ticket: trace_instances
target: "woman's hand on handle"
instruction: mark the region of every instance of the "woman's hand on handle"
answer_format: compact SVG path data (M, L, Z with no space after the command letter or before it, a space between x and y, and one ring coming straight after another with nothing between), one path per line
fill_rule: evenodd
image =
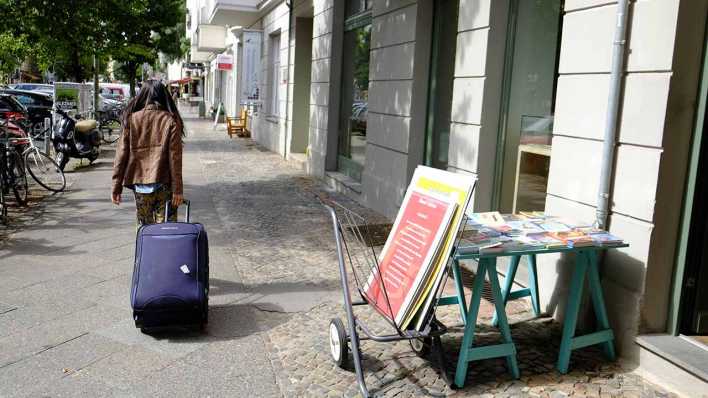
M121 201L121 195L119 194L112 194L111 197L112 203L116 205L120 205Z
M173 193L171 203L174 208L176 208L180 206L183 202L184 197L182 196L184 195L180 194Z

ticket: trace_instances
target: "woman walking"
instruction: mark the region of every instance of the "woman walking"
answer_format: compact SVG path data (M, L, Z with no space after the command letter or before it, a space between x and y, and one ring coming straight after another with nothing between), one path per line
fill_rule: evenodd
M183 202L182 155L183 121L173 100L166 86L159 81L151 80L144 82L138 95L130 101L122 116L123 131L118 142L113 169L111 200L115 204L120 205L123 186L134 191L138 225L159 223L164 222L166 217L170 221L176 221L176 208ZM167 200L172 200L168 215L164 214Z

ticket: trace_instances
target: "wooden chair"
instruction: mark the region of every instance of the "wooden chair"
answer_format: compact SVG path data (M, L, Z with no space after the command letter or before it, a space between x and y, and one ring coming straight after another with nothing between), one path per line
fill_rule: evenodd
M227 133L231 139L235 134L239 137L249 137L250 133L247 128L247 122L248 116L247 109L243 108L240 113L240 117L227 117Z

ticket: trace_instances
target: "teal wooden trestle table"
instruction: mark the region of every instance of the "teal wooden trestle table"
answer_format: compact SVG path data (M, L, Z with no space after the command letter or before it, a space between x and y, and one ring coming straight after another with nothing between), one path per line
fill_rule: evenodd
M552 248L533 248L525 250L485 253L466 251L462 243L453 254L452 269L456 292L455 296L442 297L438 300L437 305L458 305L464 326L464 332L455 375L455 385L463 388L466 377L469 362L484 359L502 357L506 359L508 369L514 378L519 378L519 369L516 357L516 347L513 341L505 310L507 300L530 296L535 317L540 314L536 262L536 255L554 253L573 253L575 257L562 328L562 334L557 363L557 370L564 374L568 372L570 358L573 350L591 345L602 344L605 356L610 360L615 360L614 336L609 324L603 296L598 267L598 255L601 250L628 247L625 243L609 246L560 247ZM494 345L474 346L474 339L485 275L488 277L495 306L495 316L492 323L500 329L502 342ZM588 334L575 336L576 326L586 277L599 330ZM468 307L465 299L460 271L460 261L473 260L479 262L472 289L472 296ZM527 258L529 279L527 288L514 291L511 290L520 261L523 256ZM510 264L502 289L498 280L497 261L498 257L510 257Z

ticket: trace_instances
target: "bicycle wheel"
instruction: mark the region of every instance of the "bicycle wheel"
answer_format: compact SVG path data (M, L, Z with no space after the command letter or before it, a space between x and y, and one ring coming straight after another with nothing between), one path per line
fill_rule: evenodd
M25 166L31 177L40 185L47 190L55 192L60 192L64 190L66 185L66 179L64 173L56 162L49 156L40 151L36 148L32 148L25 152L24 158L25 162Z
M2 224L6 224L7 217L8 213L7 205L5 199L4 193L3 178L1 174L0 175L0 221Z
M15 197L19 205L24 205L27 203L28 191L28 185L27 176L25 170L24 163L19 153L12 151L8 160L8 173L10 174L11 186Z
M101 123L100 132L101 130L101 138L105 144L111 144L116 142L120 136L122 132L122 125L119 119L113 118L105 121Z

